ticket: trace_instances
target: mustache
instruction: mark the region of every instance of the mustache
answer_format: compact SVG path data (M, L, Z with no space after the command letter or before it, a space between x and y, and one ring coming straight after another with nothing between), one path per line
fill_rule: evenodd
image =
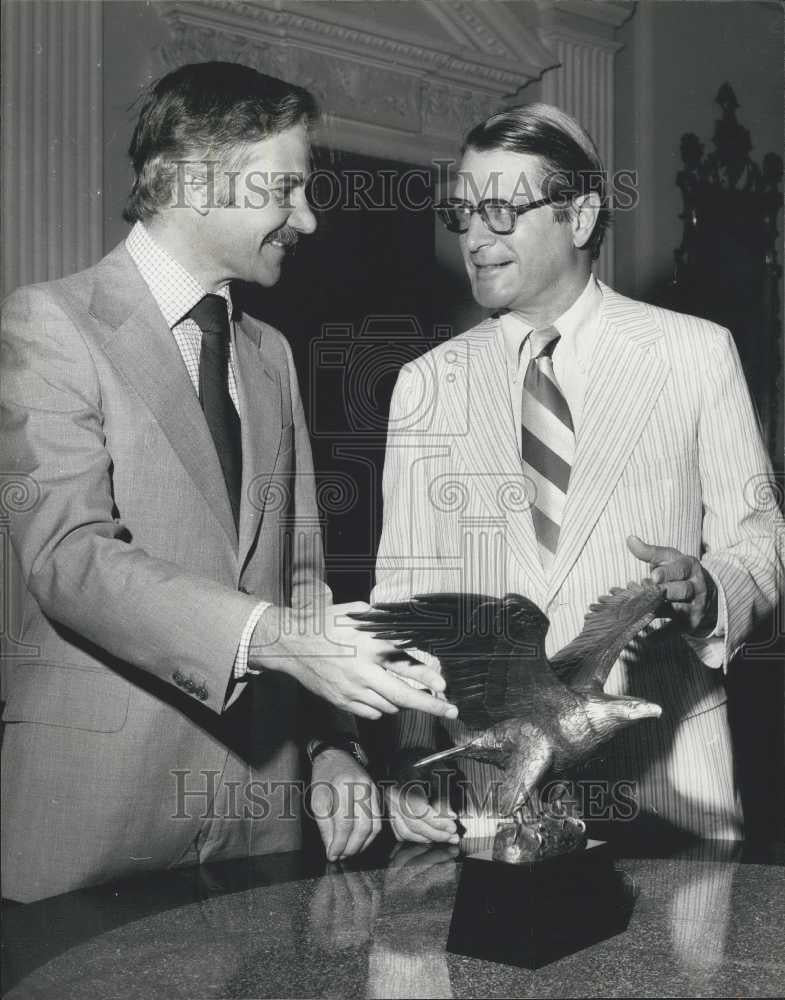
M276 242L288 248L293 248L297 243L299 239L299 233L292 227L285 225L267 235L262 243L269 243Z

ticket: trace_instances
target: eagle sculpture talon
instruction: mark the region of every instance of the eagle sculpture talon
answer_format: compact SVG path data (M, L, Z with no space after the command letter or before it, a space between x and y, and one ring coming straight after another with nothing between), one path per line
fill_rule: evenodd
M554 814L553 807L548 813L541 811L531 813L533 803L529 800L512 814L511 820L505 819L501 820L493 843L492 859L509 863L527 863L577 850L584 847L586 827L583 821L567 814L565 807L559 802L560 810ZM525 816L525 811L531 815Z

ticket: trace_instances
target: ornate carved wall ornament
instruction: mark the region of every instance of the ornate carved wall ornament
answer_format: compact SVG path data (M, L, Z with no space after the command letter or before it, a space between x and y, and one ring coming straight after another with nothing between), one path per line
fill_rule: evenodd
M171 39L159 51L159 57L166 68L170 69L190 62L219 61L238 62L260 69L260 61L271 57L263 55L270 46L260 39L252 39L243 33L215 32L211 27L174 20L169 21Z
M475 124L490 115L499 106L495 96L481 95L469 90L426 82L422 86L422 103L423 127L425 131L446 136L463 136Z
M704 145L695 133L684 133L679 144L683 167L675 177L682 194L684 231L681 246L674 251L676 264L675 285L687 289L706 280L714 302L723 294L729 295L731 304L735 303L739 292L735 285L716 287L715 270L723 261L716 253L719 240L725 250L734 250L756 268L764 268L768 278L776 280L779 275L776 220L783 201L780 188L783 172L783 158L772 151L763 156L762 167L750 157L752 142L749 130L738 121L736 115L739 104L731 85L723 83L715 99L723 114L715 122L712 142L714 149L704 156ZM735 259L734 270L744 265L745 260ZM743 280L746 289L750 282Z
M777 152L766 153L760 164L751 158L752 140L749 130L737 120L738 101L730 84L724 82L714 99L722 114L715 120L710 153L696 133L684 133L679 143L683 166L675 178L683 198L683 233L681 245L674 251L673 305L713 320L731 329L771 448L776 453L777 428L782 424L782 365L778 343L781 331L779 290L782 271L777 255L778 239L777 222L782 203L783 159Z
M169 29L171 38L159 51L163 70L191 61L215 59L242 62L310 88L330 114L329 142L349 150L425 162L456 154L463 135L471 125L509 101L522 87L559 61L535 31L526 31L505 5L492 0L479 3L411 0L430 29L426 32L409 30L384 15L388 4L250 2L246 0L202 0L198 2L162 0L156 4Z

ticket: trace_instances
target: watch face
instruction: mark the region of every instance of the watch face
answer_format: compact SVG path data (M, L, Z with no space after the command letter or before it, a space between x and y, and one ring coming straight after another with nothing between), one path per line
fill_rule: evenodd
M360 744L356 741L352 741L352 750L350 751L358 762L364 767L368 765L368 758Z

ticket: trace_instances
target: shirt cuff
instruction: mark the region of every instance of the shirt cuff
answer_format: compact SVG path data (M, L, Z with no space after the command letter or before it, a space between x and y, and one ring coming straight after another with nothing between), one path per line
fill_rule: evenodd
M240 680L249 675L256 675L262 672L257 669L248 668L248 659L251 641L256 626L261 616L269 606L271 602L262 601L252 610L241 635L234 662L233 675L234 680Z
M698 658L708 667L712 669L719 669L723 667L725 662L725 640L727 628L727 607L724 592L716 578L712 575L717 593L717 621L713 630L708 635L697 637L684 632L683 637Z
M727 607L724 592L718 580L713 574L709 573L714 584L717 596L717 619L714 629L707 635L701 637L704 641L716 638L725 638L727 629Z
M683 639L705 666L711 669L720 669L723 665L725 657L725 645L724 638L713 635L702 637L696 637L686 633L682 633Z

